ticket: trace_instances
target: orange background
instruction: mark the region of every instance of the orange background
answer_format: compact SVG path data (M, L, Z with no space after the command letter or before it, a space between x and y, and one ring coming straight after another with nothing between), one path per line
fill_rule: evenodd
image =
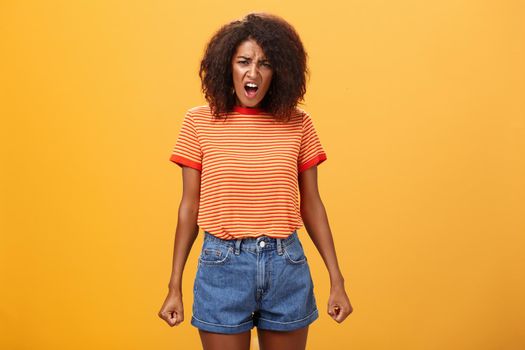
M251 11L268 11L281 15L297 28L309 54L312 73L304 108L310 112L329 159L319 167L320 192L327 210L346 287L355 310L341 325L325 314L330 284L326 268L304 229L299 230L311 265L320 317L310 328L308 349L320 349L328 342L333 349L413 349L512 350L525 349L525 243L525 7L521 1L362 1L310 2L296 1L206 2L198 1L2 1L0 5L0 104L1 126L0 349L200 349L198 331L189 324L198 248L192 249L184 276L185 322L173 329L156 316L167 291L182 180L180 168L168 160L186 109L204 103L196 70L206 42L220 26Z

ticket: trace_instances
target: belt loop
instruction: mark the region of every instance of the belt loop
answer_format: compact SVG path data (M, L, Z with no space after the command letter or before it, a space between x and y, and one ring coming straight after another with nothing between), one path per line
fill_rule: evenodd
M277 249L278 255L282 255L283 251L282 246L282 239L280 238L276 238L277 242Z
M238 255L240 254L240 246L242 239L243 238L238 238L237 240L236 238L235 245L235 254Z

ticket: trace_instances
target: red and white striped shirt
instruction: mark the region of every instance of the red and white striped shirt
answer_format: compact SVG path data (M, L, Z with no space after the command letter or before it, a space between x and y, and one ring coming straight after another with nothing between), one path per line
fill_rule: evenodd
M304 226L300 213L298 178L299 173L326 160L327 156L322 146L309 114L298 107L288 123L277 121L262 109L236 106L226 119L215 119L208 105L190 108L184 117L175 146L169 159L180 166L187 166L201 171L201 189L197 225L202 229L219 238L226 239L266 236L277 238L286 238L295 230Z

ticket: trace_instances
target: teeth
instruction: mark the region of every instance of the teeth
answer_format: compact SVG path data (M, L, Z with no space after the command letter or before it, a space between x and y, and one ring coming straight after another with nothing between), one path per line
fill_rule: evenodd
M257 84L253 83L247 83L246 86L250 87L257 88Z

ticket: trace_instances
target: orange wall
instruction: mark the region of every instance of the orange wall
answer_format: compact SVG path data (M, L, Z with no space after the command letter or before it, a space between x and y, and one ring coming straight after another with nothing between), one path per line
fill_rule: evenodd
M190 326L192 289L198 251L194 245L184 275L185 322L173 329L156 316L166 293L171 266L173 238L182 183L180 168L168 160L186 109L203 103L197 71L205 43L219 26L252 10L279 13L297 27L309 54L312 74L304 107L311 113L329 159L319 167L319 182L354 313L340 325L325 314L329 290L327 270L304 229L300 230L312 270L321 317L310 329L308 349L319 349L329 341L331 348L369 350L417 349L512 350L525 349L525 253L525 25L525 6L520 1L339 1L335 2L271 1L182 1L3 1L0 5L0 102L1 128L0 349L196 349L201 347L196 329Z

